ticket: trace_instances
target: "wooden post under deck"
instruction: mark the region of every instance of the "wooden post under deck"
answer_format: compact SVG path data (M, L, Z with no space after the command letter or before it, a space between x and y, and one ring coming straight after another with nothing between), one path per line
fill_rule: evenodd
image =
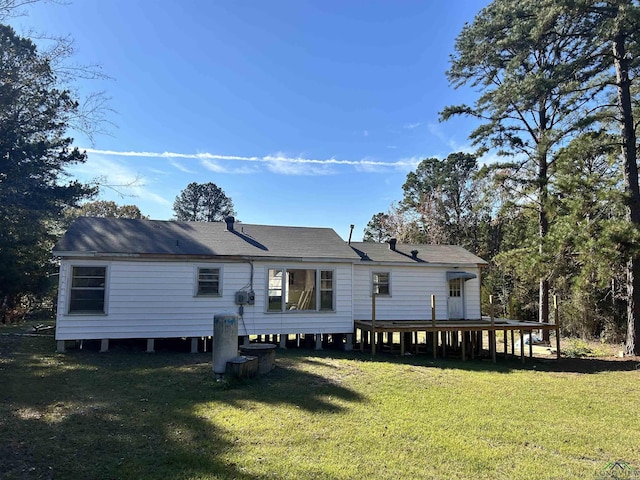
M493 299L493 295L489 295L490 311L491 330L489 333L489 346L491 351L492 361L494 363L496 363L496 336L495 327L494 312Z
M470 330L469 334L470 340L471 357L472 361L475 357L476 343L476 339L475 332Z
M514 355L515 355L515 341L514 330L511 330L511 354Z
M372 314L371 337L371 352L372 356L375 356L376 348L376 343L377 339L375 338L375 334L376 300L376 293L372 291Z
M503 332L504 350L504 355L506 359L508 356L507 337L507 330L504 330Z
M559 315L558 306L557 295L554 295L553 297L554 311L555 309L554 316L554 321L556 328L555 327L556 337L556 356L557 360L560 360L561 353L560 350L560 336Z
M436 359L437 355L437 332L435 331L436 327L436 306L435 295L431 295L432 322L432 326L434 330L433 333L433 340L432 344L433 350L433 358Z
M521 351L517 353L525 363L525 335L530 336L536 329L553 330L559 332L559 328L556 324L548 323L541 324L537 322L495 318L495 316L474 321L433 321L436 313L432 307L432 322L408 319L382 320L376 319L375 307L372 303L374 316L371 320L354 320L354 328L360 331L361 339L361 348L368 349L371 343L371 349L374 354L391 339L395 340L396 331L399 336L400 355L411 351L411 346L415 332L424 332L427 339L426 345L432 344L432 353L436 358L445 356L449 347L461 350L465 361L468 357L474 358L483 353L484 332L487 331L488 347L492 360L497 361L497 331L502 329L506 344L505 352L508 352L508 337L506 330L512 332L513 339L515 329L520 332ZM529 342L529 357L533 356L533 344ZM515 343L512 339L511 351L515 351ZM438 342L442 342L442 352L437 352L440 346Z
M462 331L464 332L461 332L462 336L461 350L462 360L463 362L466 361L465 349L466 341L466 332Z

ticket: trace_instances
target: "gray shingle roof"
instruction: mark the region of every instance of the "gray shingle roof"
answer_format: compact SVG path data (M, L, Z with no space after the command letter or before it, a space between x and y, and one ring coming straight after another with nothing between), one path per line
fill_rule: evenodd
M352 242L351 246L363 261L415 264L433 263L444 264L470 264L487 265L486 261L468 251L461 246L449 245L405 244L397 243L395 251L390 249L388 243L358 242ZM417 258L413 258L412 253L413 249L418 251Z
M358 260L357 256L337 234L334 230L327 228L272 226L236 223L233 231L228 231L225 222L188 222L82 217L75 221L53 249L54 255L88 254L131 254L148 255L269 257Z

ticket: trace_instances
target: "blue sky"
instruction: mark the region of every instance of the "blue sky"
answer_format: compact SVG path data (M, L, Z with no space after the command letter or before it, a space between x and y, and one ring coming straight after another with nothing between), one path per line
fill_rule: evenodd
M100 198L137 206L153 219L171 219L173 200L189 182L216 182L233 200L239 221L250 223L332 227L346 240L350 224L355 224L354 239L359 241L369 219L402 198L402 183L422 158L445 156L454 151L469 150L470 121L459 119L439 124L438 112L446 105L473 101L474 93L449 87L445 74L457 33L488 2L479 0L367 1L224 1L78 0L68 5L40 3L31 8L28 15L12 22L19 32L27 28L53 35L71 35L75 41L75 61L99 65L113 80L89 82L81 89L106 90L115 113L109 117L116 125L109 135L97 136L93 145L80 134L75 134L77 146L89 149L89 161L72 172L83 179L105 177L110 184L127 184L137 178L136 186L119 188L125 197L105 188Z

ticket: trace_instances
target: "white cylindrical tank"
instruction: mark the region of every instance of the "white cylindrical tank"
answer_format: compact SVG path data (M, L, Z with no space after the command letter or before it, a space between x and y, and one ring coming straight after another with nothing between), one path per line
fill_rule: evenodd
M226 366L228 361L238 356L238 316L234 314L222 314L214 316L213 335L213 369L215 374L222 375L226 372Z

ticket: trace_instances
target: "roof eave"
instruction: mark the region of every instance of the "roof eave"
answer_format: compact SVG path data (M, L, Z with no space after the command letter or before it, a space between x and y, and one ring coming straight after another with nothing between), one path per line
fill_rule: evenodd
M237 255L193 254L163 254L141 253L129 253L107 252L87 251L83 252L75 251L54 251L53 256L59 258L89 258L120 259L131 258L149 260L170 260L193 261L211 260L224 262L225 261L252 261L275 262L327 263L352 263L356 260L351 257L311 257L277 256Z
M452 262L454 263L430 262L426 261L409 263L410 262L377 261L360 259L354 263L357 265L390 266L419 267L440 267L453 268L457 267L464 268L479 268L486 267L487 263Z

